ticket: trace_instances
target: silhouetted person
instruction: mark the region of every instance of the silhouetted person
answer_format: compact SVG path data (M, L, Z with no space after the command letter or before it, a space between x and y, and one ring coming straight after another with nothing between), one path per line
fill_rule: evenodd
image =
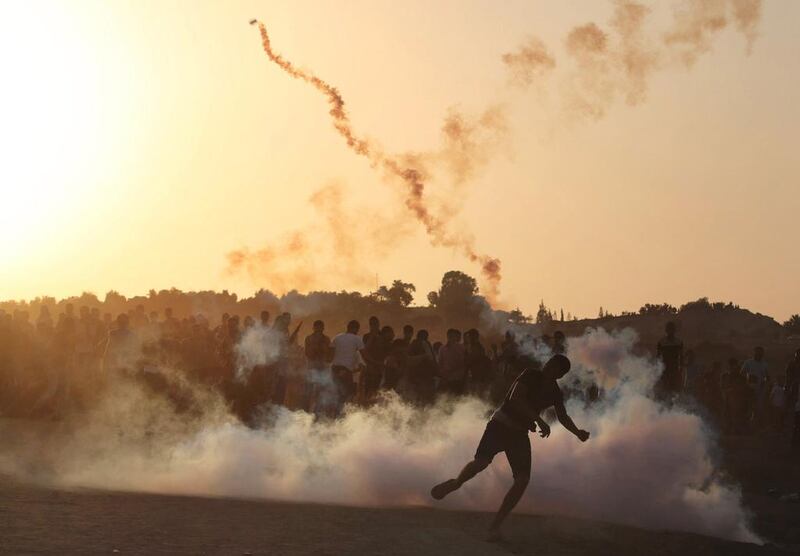
M135 368L136 358L138 355L137 342L129 326L129 317L123 313L118 316L116 320L116 326L109 331L103 358L103 368L106 375L115 375L132 372Z
M334 382L337 388L338 396L336 414L340 413L343 406L352 396L355 391L354 371L359 367L361 360L360 353L364 348L363 340L358 334L360 326L359 322L355 320L350 320L347 325L346 331L335 336L332 342L333 356L331 367Z
M263 310L260 314L260 323L262 327L267 328L270 326L270 315L269 311Z
M399 338L392 341L389 353L385 360L382 388L386 390L397 390L399 382L403 376L407 357L408 346L403 338Z
M751 391L751 409L750 420L753 427L758 428L762 423L763 414L765 413L767 398L768 365L764 358L765 352L763 347L758 346L754 348L753 357L745 361L742 367L742 371L746 379Z
M665 327L665 337L660 340L657 345L657 355L663 365L663 371L656 386L656 393L663 398L670 398L680 392L683 382L683 342L676 335L676 324L673 322L668 322Z
M325 326L323 320L316 320L313 324L313 332L305 338L304 345L304 350L307 363L309 369L314 369L321 370L327 367L331 346L330 338L324 334L324 330Z
M363 358L366 364L363 381L363 385L364 401L370 401L375 397L383 380L384 368L384 363L386 358L389 354L394 337L394 330L389 326L385 326L376 332L372 330L364 336L365 347L362 352ZM377 323L377 319L373 316L374 321L370 319L371 326Z
M723 382L723 394L725 406L725 411L726 423L728 431L733 434L744 434L747 430L748 416L750 412L751 391L748 386L746 378L742 372L737 360L732 357L729 361L729 371L724 375Z
M694 381L693 392L698 398L714 416L718 417L724 414L724 406L722 384L722 364L719 360L712 363L711 369L699 375Z
M518 364L519 353L515 335L512 331L507 331L500 346L499 360L501 367L501 371L508 380L512 381L518 376L520 371Z
M492 367L492 363L485 349L480 340L480 332L476 329L469 329L464 335L465 364L471 391L476 396L483 397L488 394L493 378Z
M439 375L441 379L437 389L441 393L459 396L464 394L466 387L466 381L467 375L464 346L461 342L461 334L459 330L450 328L447 332L447 340L446 344L442 345L438 351L437 358Z
M368 320L368 325L369 329L363 336L362 341L366 347L369 343L371 338L376 337L380 335L380 322L377 316L371 316Z
M796 449L800 449L800 407L797 406L800 399L800 349L795 351L793 360L788 364L786 369L784 383L786 411L788 412L792 421L792 447Z
M559 330L555 332L554 331L552 347L552 352L555 354L566 354L566 339L565 334Z
M430 343L428 331L424 329L419 329L409 348L407 362L407 373L406 380L407 390L406 394L412 401L421 404L428 404L433 402L435 390L436 358L433 347Z
M703 370L701 365L697 362L694 351L691 349L686 349L684 356L684 390L689 393L697 396L700 384L703 378ZM721 362L717 362L720 366L721 366Z
M465 466L457 478L448 480L435 486L431 491L432 497L439 500L456 490L488 466L496 454L504 451L512 470L514 481L490 527L489 540L497 540L500 536L500 527L507 516L520 500L530 480L531 464L531 449L528 431L536 431L538 426L540 436L545 439L550 433L550 427L540 415L546 408L553 407L560 423L584 443L589 437L589 432L579 429L566 412L562 393L557 383L570 369L569 359L561 354L556 354L547 362L542 370L528 369L522 372L512 385L500 407L496 410L488 424L478 446L474 459Z
M403 334L402 341L408 346L413 341L414 333L414 327L406 323L403 328Z

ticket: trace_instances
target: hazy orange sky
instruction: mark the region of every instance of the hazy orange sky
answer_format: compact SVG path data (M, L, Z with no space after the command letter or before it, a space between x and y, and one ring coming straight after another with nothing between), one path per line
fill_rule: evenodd
M732 26L715 36L710 49L689 70L671 64L650 77L645 101L633 107L618 99L598 122L568 116L558 102L570 76L563 40L572 27L592 21L605 28L614 8L611 3L584 1L467 2L313 1L294 2L19 1L4 2L0 22L0 127L2 210L0 225L0 299L118 290L130 295L173 286L185 289L229 289L248 295L260 287L280 289L279 280L227 273L227 252L280 244L294 230L307 230L316 243L309 261L319 273L315 286L368 291L397 277L417 284L420 303L448 269L459 269L477 276L478 268L450 250L430 246L421 227L405 214L396 189L366 161L349 152L329 121L325 99L307 85L290 79L263 56L257 30L246 23L255 16L267 23L276 50L340 88L355 128L391 152L428 151L437 147L443 119L453 107L471 115L500 103L508 117L508 131L467 186L452 195L463 207L453 226L474 234L478 250L503 260L502 302L534 313L539 301L579 316L596 316L599 305L610 311L634 310L646 302L680 303L703 296L735 303L782 319L800 311L800 257L798 253L800 88L800 2L767 0L749 56L745 37ZM500 56L517 48L533 35L543 39L559 63L548 84L524 90L514 86ZM308 198L330 184L338 185L355 245L348 259L328 236ZM658 2L648 24L658 40L672 13ZM448 196L447 182L429 184L433 195Z

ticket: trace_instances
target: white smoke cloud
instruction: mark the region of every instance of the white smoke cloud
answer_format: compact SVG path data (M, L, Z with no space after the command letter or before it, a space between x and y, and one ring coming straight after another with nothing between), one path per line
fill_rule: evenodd
M110 400L67 438L48 444L55 448L5 459L0 447L0 472L30 473L30 458L47 459L48 474L37 478L61 485L168 493L248 497L367 506L435 505L428 495L431 485L456 474L473 455L491 408L477 399L464 399L425 409L414 408L391 396L369 410L352 408L338 421L317 421L308 413L274 409L262 428L250 429L227 415L221 404L210 404L206 414L187 423L188 416L171 413L164 402L142 395ZM589 442L581 443L556 424L549 439L533 438L533 480L517 511L578 516L651 528L689 531L742 541L760 542L751 529L736 486L725 483L715 472L713 439L700 417L678 407L665 408L646 396L661 369L650 360L633 355L635 333L589 330L584 336L569 340L568 353L573 362L573 376L586 385L593 381L608 389L601 401L587 407L577 399L568 402L568 409L578 425L592 432ZM512 478L501 454L490 468L436 506L453 509L496 510ZM131 423L126 416L130 412L139 416Z
M239 341L235 346L237 379L245 380L249 372L256 366L266 366L275 363L282 353L284 338L282 333L258 323L244 331Z

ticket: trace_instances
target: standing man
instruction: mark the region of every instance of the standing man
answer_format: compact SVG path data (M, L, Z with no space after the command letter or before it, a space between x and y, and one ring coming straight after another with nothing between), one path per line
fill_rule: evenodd
M464 346L461 342L461 332L456 329L449 329L447 332L447 342L441 347L437 356L439 371L439 375L441 379L438 389L440 393L460 396L465 393L466 385L466 370L465 351Z
M323 334L325 326L323 320L316 320L313 324L313 332L305 338L304 345L304 351L307 362L308 369L322 370L326 368L329 356L331 342L327 335Z
M530 480L531 464L531 448L528 431L536 431L538 425L540 437L545 438L550 435L550 427L540 416L541 412L553 406L559 422L583 443L589 438L590 433L577 427L567 413L564 404L563 395L557 383L570 369L570 361L564 354L556 354L547 362L542 370L525 369L513 383L500 407L496 410L488 424L478 446L474 459L463 468L457 478L450 479L433 487L431 494L434 499L441 500L487 467L498 452L505 452L513 473L513 484L506 495L489 529L489 541L495 541L501 538L500 527L507 516L520 500Z
M683 384L683 353L684 355L683 342L676 335L676 324L670 321L665 326L665 337L660 340L657 345L657 356L662 363L664 368L663 372L656 386L656 392L659 397L666 399L671 398L679 393Z
M750 418L753 431L756 431L760 427L766 404L768 373L768 364L764 359L765 351L763 347L759 346L754 348L753 357L745 361L742 367L742 371L746 379L751 392L752 408Z
M784 384L784 397L786 410L789 414L789 417L792 421L792 434L791 445L796 450L800 449L800 408L798 405L800 397L800 348L795 353L792 361L787 365Z
M352 396L355 391L354 373L361 360L360 352L364 349L364 344L362 339L358 334L360 326L359 321L351 320L347 325L346 331L335 336L332 343L333 347L333 356L331 368L338 395L336 413L338 415L346 401Z

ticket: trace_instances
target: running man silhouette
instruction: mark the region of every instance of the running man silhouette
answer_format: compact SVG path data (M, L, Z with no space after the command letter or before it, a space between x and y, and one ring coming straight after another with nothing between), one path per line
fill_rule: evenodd
M474 459L465 466L457 478L447 480L433 487L431 494L434 499L441 500L487 467L498 452L505 452L513 474L513 484L506 495L490 527L488 540L495 541L501 538L500 527L507 516L520 500L530 480L531 464L531 448L528 431L536 431L538 426L540 436L545 439L550 433L550 427L540 416L541 412L552 406L560 423L583 443L590 437L589 432L578 428L566 412L562 393L556 382L568 372L571 366L568 358L562 354L555 354L540 371L533 369L525 369L513 383L500 406L489 421L477 449Z

